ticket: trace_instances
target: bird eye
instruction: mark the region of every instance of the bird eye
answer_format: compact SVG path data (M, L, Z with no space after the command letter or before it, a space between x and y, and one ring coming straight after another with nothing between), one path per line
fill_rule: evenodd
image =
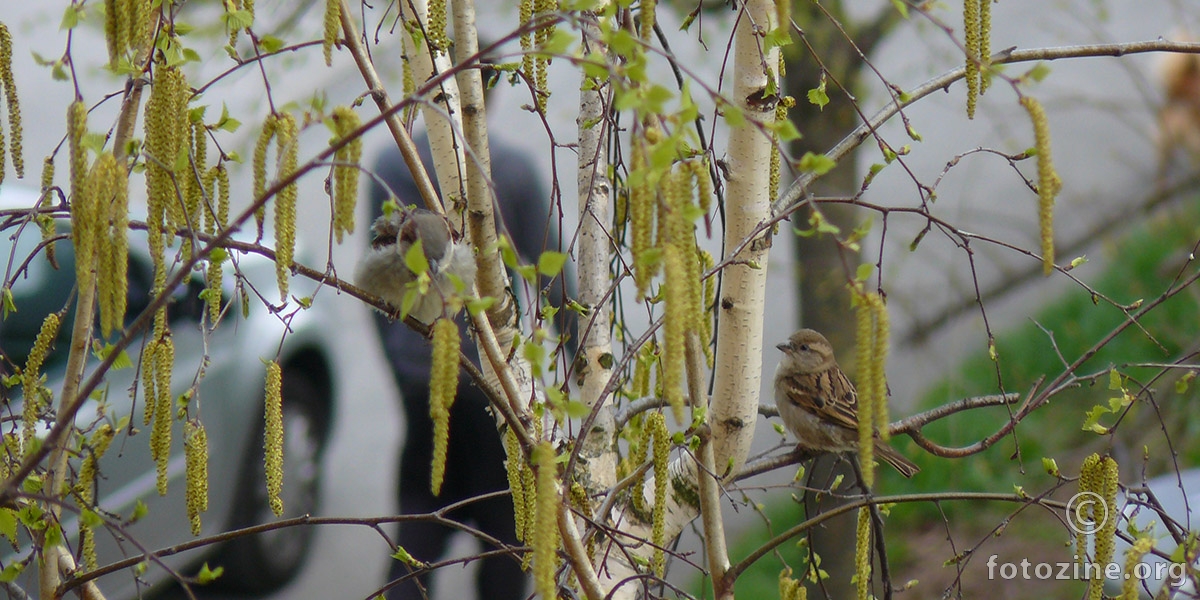
M810 349L809 345L807 344L802 344L799 348L803 351L809 351Z

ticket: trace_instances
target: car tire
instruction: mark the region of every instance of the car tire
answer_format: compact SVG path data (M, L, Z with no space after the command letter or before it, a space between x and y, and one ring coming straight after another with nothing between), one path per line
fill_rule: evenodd
M264 462L263 421L258 422L257 433L242 465L232 517L229 529L237 529L315 513L319 504L322 458L327 437L324 422L327 407L321 389L301 371L284 369L281 386L284 433L283 486L281 494L285 513L277 518L269 507ZM314 531L309 525L283 528L232 540L221 547L211 564L223 566L224 573L215 583L218 588L241 593L262 594L279 589L299 572L308 553Z

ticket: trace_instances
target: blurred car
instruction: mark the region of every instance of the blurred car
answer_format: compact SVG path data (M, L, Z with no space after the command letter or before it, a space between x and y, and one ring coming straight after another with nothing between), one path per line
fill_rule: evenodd
M226 261L223 303L235 299L219 326L205 338L200 325L205 306L199 295L205 284L197 272L175 291L168 312L175 351L172 393L175 398L190 388L208 357L189 412L205 423L209 448L209 509L202 516L202 536L277 520L268 505L263 461L264 389L266 362L277 357L282 367L284 440L283 519L316 512L318 506L322 461L335 410L329 325L337 321L317 303L288 317L271 313L256 297L256 291L267 298L277 297L274 262L260 256L230 252L244 278L245 295L235 289L231 265ZM96 496L102 512L128 519L140 499L150 509L122 535L97 529L96 539L100 565L194 539L186 516L182 423L174 422L167 496L157 495L155 465L149 454L149 427L142 427L143 393L135 383L144 333L127 350L136 367L112 371L102 385L103 400L93 397L75 420L82 427L95 422L103 403L103 417L115 425L127 415L136 433L120 432L99 464ZM312 540L312 527L300 526L239 538L224 544L161 558L167 567L191 575L202 561L225 569L215 585L237 592L262 593L281 587L300 570ZM0 322L0 348L12 364L22 367L45 314L62 309L71 297L75 279L71 244L57 242L57 271L39 254L11 287L17 311ZM128 325L150 303L153 274L144 232L130 231ZM133 598L172 579L168 571L152 562L143 570L133 568L99 578L98 585L110 598ZM42 239L36 224L4 229L6 264L19 266ZM51 355L42 369L56 398L61 388L71 326L65 319ZM34 206L37 193L7 185L0 192L0 209ZM15 396L3 408L5 417L22 414ZM0 559L5 565L30 555L25 543L19 553ZM64 523L64 532L74 540L75 524ZM35 564L20 581L32 580ZM19 397L20 386L3 392ZM179 246L166 251L173 258Z

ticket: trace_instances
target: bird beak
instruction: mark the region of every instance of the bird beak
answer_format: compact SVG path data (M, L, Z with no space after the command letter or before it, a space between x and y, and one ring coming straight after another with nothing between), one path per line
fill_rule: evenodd
M791 347L790 343L781 343L776 345L776 348L781 351L786 352L790 351Z

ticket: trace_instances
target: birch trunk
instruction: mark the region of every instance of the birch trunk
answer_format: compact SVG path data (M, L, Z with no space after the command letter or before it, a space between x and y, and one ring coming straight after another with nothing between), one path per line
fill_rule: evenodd
M771 243L768 230L733 256L722 257L732 262L722 271L714 393L708 411L714 461L723 478L733 473L744 463L754 434L761 381L761 363L767 263ZM731 128L727 162L728 184L726 198L725 248L738 248L753 235L755 228L770 217L769 178L770 153L774 151L773 141L764 128L774 122L774 103L761 101L775 97L777 86L770 80L778 75L778 50L763 51L763 35L778 26L774 2L767 0L746 1L738 16L734 36L734 66L732 91L729 95L746 117L740 126ZM639 584L616 587L639 571L627 556L649 557L654 549L648 544L637 544L636 540L651 538L650 524L624 518L619 509L607 517L628 537L618 541L627 543L626 552L610 551L601 553L608 561L600 570L602 583L613 598L635 598ZM698 468L690 456L672 463L664 539L672 539L699 514ZM653 481L648 481L641 490L648 503L653 501ZM712 548L723 547L723 540L715 540Z
M609 128L606 121L610 91L607 81L585 76L582 80L578 118L579 162L577 174L580 219L577 250L579 301L588 311L579 331L581 336L579 370L581 399L589 408L610 401L601 394L612 376L611 315L604 300L612 283L609 266L613 250L610 231L612 186L608 173L607 151L609 139ZM617 456L613 444L616 429L610 404L600 409L589 431L583 433L581 457L588 468L581 480L590 497L597 497L616 485ZM581 22L585 51L606 53L594 18L590 16Z
M458 85L454 79L448 79L441 83L433 95L422 99L421 111L429 142L442 201L446 215L456 231L464 232L463 212L465 208L466 188L465 158L462 145L454 133L463 129ZM437 74L448 71L452 66L447 50L430 48L427 34L423 40L417 41L408 27L402 27L403 51L409 62L415 84L419 86ZM426 0L406 0L399 3L402 23L420 22L420 30L428 32L428 6Z

